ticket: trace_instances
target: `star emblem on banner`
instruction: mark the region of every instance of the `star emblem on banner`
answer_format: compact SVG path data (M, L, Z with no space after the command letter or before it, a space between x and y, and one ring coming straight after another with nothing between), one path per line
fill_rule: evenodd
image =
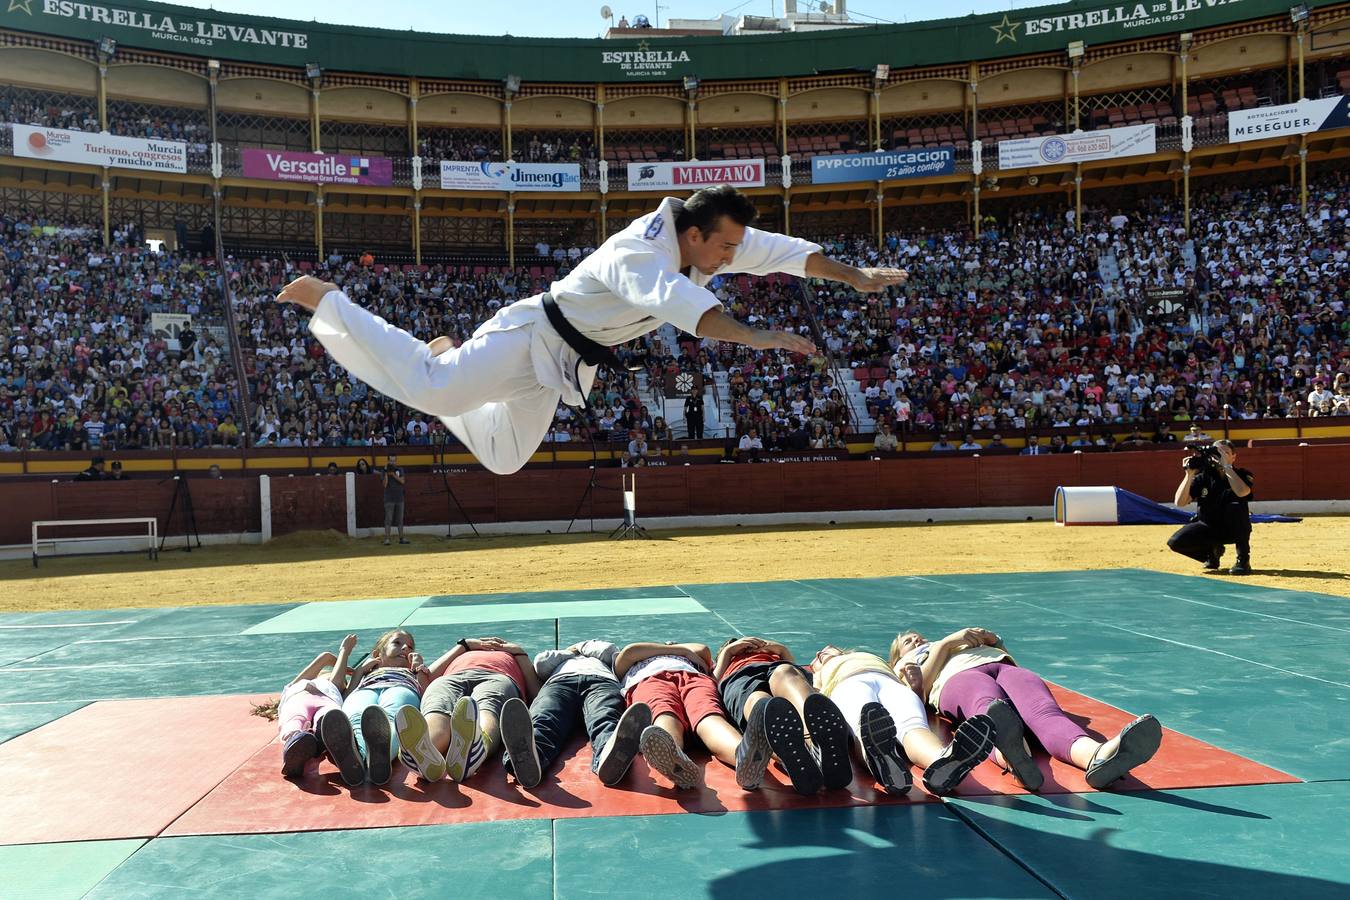
M1010 22L1007 14L1005 12L1001 23L990 25L991 29L997 34L996 45L1002 43L1005 39L1015 43L1017 39L1016 34L1016 30L1022 26L1023 22Z
M650 49L650 45L648 41L644 40L638 43L637 48L638 52L646 52Z
M8 7L7 12L21 11L31 16L32 15L31 4L32 0L10 0Z

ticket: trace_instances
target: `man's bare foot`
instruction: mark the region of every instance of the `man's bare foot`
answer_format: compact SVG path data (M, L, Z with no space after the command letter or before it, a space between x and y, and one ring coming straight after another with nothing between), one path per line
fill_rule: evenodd
M438 336L428 343L429 350L433 356L438 356L448 351L453 348L453 343L450 338L443 336Z

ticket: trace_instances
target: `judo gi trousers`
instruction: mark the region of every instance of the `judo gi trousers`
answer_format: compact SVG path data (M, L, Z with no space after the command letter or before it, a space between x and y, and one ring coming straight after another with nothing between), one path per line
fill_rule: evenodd
M410 407L440 418L450 430L486 468L500 475L517 472L537 450L552 424L561 393L540 384L531 356L532 328L549 326L543 322L478 335L456 348L434 357L426 343L351 302L335 290L324 297L311 320L310 330L337 362L370 387Z

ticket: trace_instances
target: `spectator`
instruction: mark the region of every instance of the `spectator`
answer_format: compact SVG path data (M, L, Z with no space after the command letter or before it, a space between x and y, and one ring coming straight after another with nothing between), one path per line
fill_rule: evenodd
M880 431L874 439L874 449L883 452L895 452L898 447L898 442L892 431L890 423L883 422Z
M114 460L111 464L109 473L104 480L110 480L117 481L128 480L126 475L123 470L123 464L118 460Z
M1028 437L1026 446L1020 451L1020 455L1029 455L1027 456L1041 455L1047 452L1046 448L1040 445L1038 436L1033 434Z
M223 480L223 474L219 464L212 463L208 469L208 479L215 480ZM117 466L116 462L114 465Z
M390 454L381 475L384 494L385 517L384 524L384 545L391 545L391 527L397 526L400 545L412 543L405 539L403 527L405 495L405 473L397 464L397 456Z
M77 481L99 481L104 479L104 470L105 458L101 456L95 456L88 467L80 472L75 479Z
M968 434L964 437L963 442L958 448L959 450L966 451L978 451L983 449L981 444L974 440L972 435Z
M940 434L937 441L931 446L930 450L937 452L955 451L957 448L948 442L945 434Z

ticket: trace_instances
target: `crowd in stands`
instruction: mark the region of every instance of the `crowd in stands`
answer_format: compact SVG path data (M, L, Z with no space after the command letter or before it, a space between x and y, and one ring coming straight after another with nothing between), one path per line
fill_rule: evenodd
M1000 436L1053 427L1069 446L1111 444L1108 432L1155 434L1160 421L1211 423L1220 418L1350 415L1350 317L1345 316L1350 179L1333 169L1314 181L1307 218L1287 184L1233 184L1195 193L1193 241L1186 240L1175 197L1148 195L1127 207L1084 206L1082 229L1063 208L1012 207L986 220L978 237L967 226L894 230L879 249L865 236L824 238L825 252L863 266L905 266L912 275L907 286L870 299L837 284L810 283L811 301L792 279L724 276L712 287L735 317L754 325L794 329L813 336L822 350L808 359L696 339L667 327L625 350L657 386L668 372L726 373L730 405L720 413L741 456L769 450L839 450L861 439L851 386L876 424L880 450L894 440L938 440L935 449L980 449ZM303 315L269 301L298 265L274 259L227 260L250 415L245 423L226 345L201 329L181 352L150 327L152 312L222 313L212 262L140 249L133 229L119 229L113 249L102 251L92 230L12 217L4 220L0 296L0 447L35 449L233 445L242 435L261 446L439 445L448 438L440 422L380 396L346 374L307 333ZM546 250L536 264L510 271L468 266L385 267L370 256L320 263L315 274L339 282L354 300L426 340L445 334L460 342L503 304L542 290L589 251ZM630 374L602 372L583 411L561 407L547 443L591 442L624 448L631 463L688 437L652 413Z
M240 438L235 416L237 387L227 346L206 328L224 315L213 262L185 254L151 252L134 226L117 226L108 249L103 247L99 228L0 214L0 450L100 450L238 445ZM166 323L155 329L154 313L187 314L199 324L180 333Z

